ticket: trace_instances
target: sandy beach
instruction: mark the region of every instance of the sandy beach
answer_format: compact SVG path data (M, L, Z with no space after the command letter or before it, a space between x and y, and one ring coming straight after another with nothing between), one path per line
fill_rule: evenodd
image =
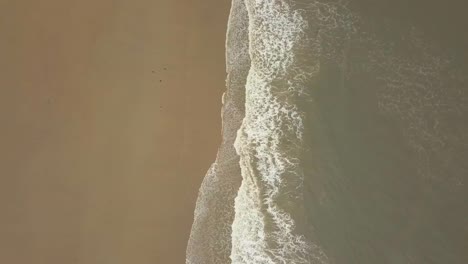
M0 58L0 120L2 135L0 139L0 263L42 263L53 264L154 263L175 264L184 263L187 240L189 235L198 188L207 169L215 157L220 138L220 119L221 97L225 84L224 42L230 1L150 0L128 1L92 0L76 1L7 1L0 1Z

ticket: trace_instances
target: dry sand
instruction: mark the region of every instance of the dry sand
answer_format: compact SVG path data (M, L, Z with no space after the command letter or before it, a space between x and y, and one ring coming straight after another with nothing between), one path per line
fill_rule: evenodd
M156 0L123 1L101 0L64 1L60 0L31 1L0 0L0 121L2 134L0 143L0 263L20 264L33 263L62 264L149 263L173 264L184 263L186 245L192 221L196 196L203 175L215 157L216 148L220 140L220 107L225 75L224 56L224 39L230 1Z

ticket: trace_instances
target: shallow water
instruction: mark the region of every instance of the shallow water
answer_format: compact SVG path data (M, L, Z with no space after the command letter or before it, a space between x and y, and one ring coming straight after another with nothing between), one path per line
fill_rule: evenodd
M427 30L424 19L399 18L392 9L385 15L378 15L363 2L323 1L272 1L234 0L227 35L227 88L223 110L223 142L216 161L208 173L201 188L187 254L187 263L468 263L468 231L467 187L468 167L465 163L468 153L468 97L466 85L466 69L462 67L466 51L451 39L442 42L433 31Z

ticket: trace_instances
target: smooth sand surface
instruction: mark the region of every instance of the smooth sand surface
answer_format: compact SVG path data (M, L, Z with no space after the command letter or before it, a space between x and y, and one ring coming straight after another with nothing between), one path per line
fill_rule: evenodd
M16 1L2 0L0 4L0 110L0 263L19 264L33 263L62 264L150 263L173 264L184 263L186 245L193 217L193 211L199 186L207 168L214 159L220 139L220 118L221 96L225 83L224 44L230 0L140 0L136 1L110 0L73 0Z

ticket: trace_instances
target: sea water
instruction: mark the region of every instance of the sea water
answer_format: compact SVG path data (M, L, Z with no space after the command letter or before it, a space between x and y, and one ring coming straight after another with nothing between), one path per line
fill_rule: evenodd
M216 160L208 171L199 192L193 225L187 249L187 264L230 263L286 264L313 263L396 263L468 263L468 256L463 249L468 249L467 186L468 167L465 163L468 152L468 101L465 72L454 60L455 55L431 44L417 27L386 20L379 24L357 12L349 2L328 0L233 0L228 26L226 46L227 74L227 89L223 97L223 139Z

